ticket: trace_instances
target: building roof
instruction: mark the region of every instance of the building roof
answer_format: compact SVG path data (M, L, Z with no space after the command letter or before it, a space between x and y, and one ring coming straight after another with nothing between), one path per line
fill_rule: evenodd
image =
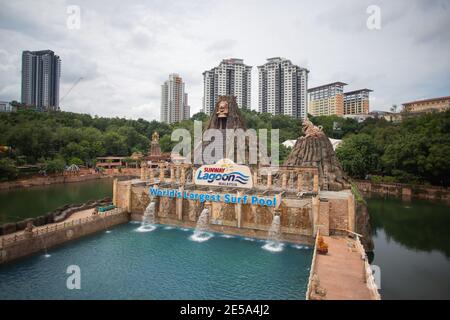
M334 85L338 85L343 86L348 85L347 83L339 82L335 82L331 83L315 87L308 89L308 92L311 91L326 87L332 86Z
M446 97L433 98L421 100L412 101L412 102L403 103L403 106L409 105L417 103L422 103L438 101L443 100L450 99L450 96L446 96Z
M373 90L365 88L363 89L362 89L346 92L343 94L347 95L354 94L362 92L373 92Z

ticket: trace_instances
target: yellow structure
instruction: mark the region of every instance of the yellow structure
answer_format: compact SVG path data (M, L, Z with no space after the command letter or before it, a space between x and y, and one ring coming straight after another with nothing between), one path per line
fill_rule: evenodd
M433 98L429 99L410 102L404 103L403 106L405 112L414 113L426 112L430 112L434 111L441 112L450 109L450 96L445 96L447 97Z
M373 90L367 89L355 90L357 91L346 92L344 95L344 115L360 115L369 113L369 94Z
M348 84L341 82L332 83L309 89L308 92L309 94L308 111L311 115L316 116L323 116L336 115L340 116L344 115L344 98L343 87Z

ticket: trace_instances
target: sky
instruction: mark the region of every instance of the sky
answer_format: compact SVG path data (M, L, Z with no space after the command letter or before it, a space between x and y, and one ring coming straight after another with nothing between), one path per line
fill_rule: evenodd
M180 74L185 82L192 114L201 110L203 93L203 72L217 66L224 58L242 58L246 64L252 66L252 109L258 108L258 65L264 64L269 57L283 57L302 67L309 69L309 87L340 81L347 83L346 91L367 88L374 90L371 96L371 110L389 110L392 105L419 99L450 95L450 1L446 0L324 0L306 1L186 0L180 1L160 0L120 0L20 1L0 0L0 100L21 100L21 55L23 50L53 50L62 60L60 96L65 96L60 105L62 110L101 116L137 119L159 120L161 85L171 72ZM373 21L373 11L367 11L373 4L380 9L379 29L367 28L367 20ZM80 20L74 20L70 5L79 7ZM81 81L66 95L77 80L82 77Z

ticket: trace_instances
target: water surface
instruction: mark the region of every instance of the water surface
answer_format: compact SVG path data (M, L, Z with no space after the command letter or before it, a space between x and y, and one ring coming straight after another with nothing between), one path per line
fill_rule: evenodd
M44 214L66 204L70 204L83 203L90 200L97 200L108 196L112 197L112 179L99 179L89 181L61 184L57 184L4 191L0 191L0 225L7 222L16 222L31 217L36 217Z
M381 269L381 292L382 299L450 299L450 205L440 202L417 200L405 202L400 199L373 196L367 199L374 236L375 247L373 264L378 265Z
M140 224L130 223L112 229L112 233L101 233L68 244L49 251L50 257L46 259L42 253L0 267L0 299L304 299L306 291L313 250L286 244L282 252L274 253L262 249L265 242L253 239L248 240L238 237L226 237L216 234L207 241L199 243L191 240L193 229L182 229L159 226L152 232L136 232ZM69 265L78 265L81 270L81 290L66 289L67 276L66 271Z

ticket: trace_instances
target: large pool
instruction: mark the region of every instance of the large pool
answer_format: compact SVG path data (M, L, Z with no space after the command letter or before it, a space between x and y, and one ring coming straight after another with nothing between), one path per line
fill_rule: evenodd
M153 232L136 232L140 224L130 223L113 228L110 233L101 233L49 250L50 257L39 254L0 267L0 299L304 299L307 285L312 255L312 249L302 246L286 244L281 252L273 252L263 249L264 242L260 240L216 234L206 242L197 242L189 239L194 230L158 226ZM81 289L68 290L66 283L69 276L66 272L70 265L80 266L81 276Z

